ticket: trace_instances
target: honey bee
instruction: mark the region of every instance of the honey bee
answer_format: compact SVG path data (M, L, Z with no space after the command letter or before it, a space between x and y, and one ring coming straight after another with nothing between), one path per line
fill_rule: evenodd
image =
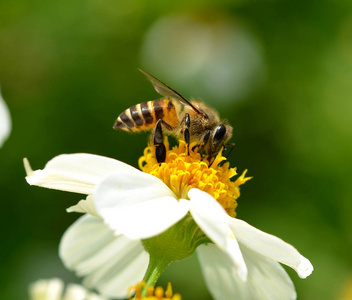
M113 127L114 129L132 132L147 130L152 130L151 139L156 148L156 158L159 164L164 162L166 157L166 149L164 144L163 133L184 139L187 145L188 156L190 143L195 142L199 152L205 151L209 159L220 151L226 144L232 135L232 127L225 121L220 120L218 113L213 109L199 101L188 101L177 92L151 75L139 69L151 82L157 92L166 98L141 103L128 108L119 115Z

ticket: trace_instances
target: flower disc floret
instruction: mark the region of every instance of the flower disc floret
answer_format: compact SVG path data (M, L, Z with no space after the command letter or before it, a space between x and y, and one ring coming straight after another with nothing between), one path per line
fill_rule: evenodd
M212 162L198 152L196 147L193 151L194 144L190 146L190 151L188 156L186 143L181 140L178 145L169 150L169 144L166 142L167 153L165 162L160 164L157 161L155 157L155 150L154 146L150 146L144 149L144 154L139 160L139 166L143 172L149 173L163 181L175 194L180 199L187 199L189 190L193 188L197 188L207 193L217 200L230 216L235 217L236 215L237 199L240 195L239 185L240 186L252 177L245 177L246 170L235 180L231 180L237 175L236 168L229 168L229 162L222 163L227 159L222 155L222 151L219 152Z
M130 295L133 290L135 292L135 296L129 300L131 300L135 299L136 300L181 300L181 295L176 293L177 294L173 294L171 283L169 282L165 293L163 288L159 286L155 288L153 286L147 288L145 281L140 282L135 286L131 286L128 290L128 295L129 293ZM147 289L146 294L147 295L143 296L143 291L144 293L146 288Z

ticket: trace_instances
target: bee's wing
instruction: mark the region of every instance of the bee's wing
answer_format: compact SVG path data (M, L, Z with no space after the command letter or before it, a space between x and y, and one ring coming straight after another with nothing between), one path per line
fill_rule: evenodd
M193 110L199 114L203 115L205 114L200 111L193 105L187 100L177 92L153 76L146 72L140 69L139 69L151 82L158 93L170 99L171 100L175 100L186 106L190 106Z

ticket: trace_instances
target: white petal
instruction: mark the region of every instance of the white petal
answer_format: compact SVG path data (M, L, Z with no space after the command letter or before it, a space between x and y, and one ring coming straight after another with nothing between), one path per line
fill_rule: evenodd
M94 293L89 292L89 291L80 285L76 284L69 284L66 289L65 295L63 299L64 300L108 300Z
M29 289L30 299L33 300L60 300L61 298L64 287L64 283L60 279L54 278L55 279L43 280L45 279L39 280L31 284Z
M78 276L85 276L83 283L89 288L95 288L101 294L108 297L125 298L128 287L140 281L144 276L149 260L149 256L145 251L140 241L130 240L123 236L115 236L110 228L103 223L102 219L85 215L78 219L65 233L60 244L60 256L66 267L76 272Z
M84 194L91 194L96 184L101 180L109 173L116 170L125 169L134 170L135 168L116 160L109 158L91 154L77 153L75 154L63 154L55 157L47 163L44 169L33 171L26 157L24 160L25 169L27 174L26 180L30 185L34 185L49 188L66 191Z
M286 265L294 269L301 278L305 278L311 274L313 270L313 267L309 261L309 260L302 256L294 247L275 236L266 233L256 228L241 220L232 218L229 217L232 230L239 242L263 255Z
M100 296L94 293L91 293L87 296L86 296L85 300L108 300L107 298L103 297Z
M94 193L94 199L96 208L99 214L104 220L116 233L120 233L132 239L145 239L157 235L173 225L187 214L188 210L188 200L178 202L173 193L161 180L149 174L127 170L122 170L111 173L102 181L98 185Z
M0 90L0 148L4 142L8 137L10 133L11 129L11 119L9 111L4 100L3 99Z
M65 295L63 299L64 300L86 300L87 292L87 290L81 286L76 284L69 284L66 289Z
M245 261L248 269L248 278L246 282L240 280L228 257L214 245L210 244L206 246L204 245L197 248L197 252L203 274L208 287L215 300L234 299L238 300L257 299L278 300L280 299L285 300L296 299L296 293L292 281L280 264L261 255L243 246L240 246Z
M96 217L100 217L97 211L96 210L94 203L93 198L90 194L85 200L80 200L77 205L72 206L67 209L67 212L71 212L86 213L90 214L92 216Z
M237 269L238 275L242 280L246 280L247 273L247 269L237 242L235 237L231 231L228 220L226 211L223 208L213 197L206 193L197 189L191 189L188 194L190 201L190 211L194 220L200 228L216 245L230 256Z

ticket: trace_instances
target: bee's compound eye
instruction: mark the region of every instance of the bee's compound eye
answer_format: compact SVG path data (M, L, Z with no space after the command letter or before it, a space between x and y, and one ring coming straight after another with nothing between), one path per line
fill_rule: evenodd
M223 125L218 125L215 130L214 135L213 141L215 142L219 142L223 140L225 136L226 132L226 127Z

